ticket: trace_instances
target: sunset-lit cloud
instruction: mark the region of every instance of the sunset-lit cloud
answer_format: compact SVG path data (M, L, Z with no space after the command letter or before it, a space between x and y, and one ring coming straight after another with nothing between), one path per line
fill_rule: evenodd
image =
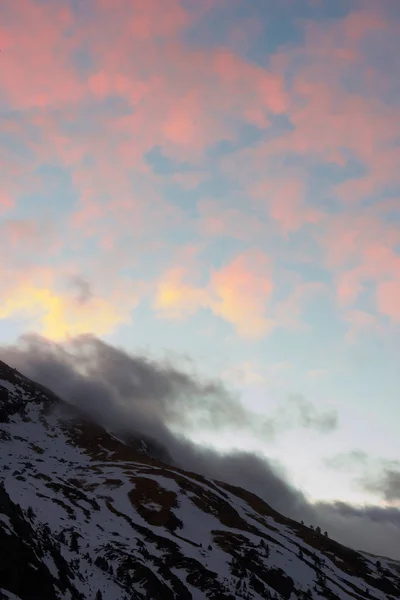
M133 261L143 280L142 253L162 262L148 278L157 291L151 302L158 316L195 315L201 308L235 326L238 335L268 335L274 318L268 305L273 289L271 276L234 255L199 265L204 275L200 284L193 273L169 260L177 256L172 239L183 229L206 249L224 238L242 244L239 256L284 255L284 244L295 235L302 235L300 256L311 242L320 250L316 257L319 267L329 269L334 282L339 316L345 306L354 311L365 285L375 285L375 310L393 321L398 320L393 298L397 283L399 227L373 207L400 186L397 166L400 105L391 85L390 74L369 60L375 43L390 39L399 24L385 10L351 9L339 19L303 21L302 36L294 46L278 46L265 63L245 55L262 33L262 22L250 15L239 37L238 23L231 22L224 43L201 44L190 39L194 26L212 16L213 5L204 4L202 10L178 0L168 1L168 18L159 19L159 2L98 2L83 14L67 1L55 6L33 0L24 0L2 7L2 106L9 112L0 146L5 168L0 198L0 206L10 259L20 260L24 250L47 251L63 266L69 251L87 267L94 268L93 250L116 283ZM33 36L28 22L40 28L41 36ZM368 201L368 210L357 211L355 204ZM273 259L278 282L282 264ZM285 296L295 298L294 290L286 290ZM67 189L59 200L60 185ZM302 319L297 303L296 320Z
M260 252L252 251L238 257L220 270L213 273L211 279L211 289L213 293L213 299L210 304L213 312L236 326L240 335L257 338L267 334L274 325L268 314L268 303L273 287L271 261Z
M4 191L0 199L0 212L5 212L12 207L12 201L8 195Z
M166 273L157 286L154 307L160 316L167 318L182 318L191 315L201 308L208 306L210 300L208 291L190 284L185 281L186 274L184 269L180 268L174 268Z
M208 308L217 316L221 317L234 326L239 334L245 337L256 338L264 336L274 324L268 315L268 301L273 288L273 283L271 279L271 264L267 257L259 252L249 252L238 257L218 270L212 273L210 279L204 287L199 287L189 284L185 281L185 272L181 269L175 269L168 272L158 286L155 302L155 307L161 316L168 318L181 318L193 313L202 308Z
M138 300L131 289L132 296L120 293L112 294L110 298L93 297L86 302L58 293L47 287L38 287L28 281L22 283L17 287L7 292L7 300L0 306L0 319L12 318L18 317L26 323L28 329L33 329L52 340L59 341L90 331L97 335L106 335L122 324L131 322L131 313L137 304Z
M400 271L397 271L397 279L381 282L378 287L377 294L378 307L381 313L386 315L394 322L400 322Z
M205 199L197 202L197 208L199 215L199 226L201 231L205 236L214 237L227 237L236 238L240 240L254 240L256 236L260 236L265 234L266 220L247 209L233 208L222 206L218 201L210 199Z

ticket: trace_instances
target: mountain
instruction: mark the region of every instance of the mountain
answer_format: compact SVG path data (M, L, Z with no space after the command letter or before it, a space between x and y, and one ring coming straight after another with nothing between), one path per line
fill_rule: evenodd
M393 600L400 598L400 562L348 549L314 529L284 517L255 495L242 489L183 470L170 463L168 454L155 441L133 436L122 441L58 398L52 393L5 364L0 364L0 600L59 600L207 599L223 600L246 599L320 599L337 600L360 599Z

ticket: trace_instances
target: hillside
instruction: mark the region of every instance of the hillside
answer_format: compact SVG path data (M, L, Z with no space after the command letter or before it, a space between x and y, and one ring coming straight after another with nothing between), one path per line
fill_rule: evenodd
M133 437L124 443L64 403L53 394L6 365L0 364L0 600L65 600L202 599L228 600L241 599L314 599L343 600L358 599L395 600L400 598L400 563L349 549L310 528L284 517L256 496L242 489L189 472L167 463L168 455L154 442Z

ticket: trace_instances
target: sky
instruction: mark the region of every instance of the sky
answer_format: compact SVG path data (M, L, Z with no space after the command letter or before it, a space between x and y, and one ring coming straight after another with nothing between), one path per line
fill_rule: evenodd
M353 506L400 507L399 369L400 341L400 4L395 0L86 0L18 0L0 3L0 232L2 251L0 267L0 345L16 344L28 332L62 345L76 336L91 334L111 347L164 362L221 383L244 413L224 421L222 408L216 427L214 411L201 410L207 403L199 397L191 420L174 420L174 427L196 441L224 450L239 448L266 456L310 501L343 502Z

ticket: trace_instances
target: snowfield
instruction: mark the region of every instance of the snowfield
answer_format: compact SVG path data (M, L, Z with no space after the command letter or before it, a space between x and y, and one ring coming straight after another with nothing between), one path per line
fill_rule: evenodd
M248 492L162 463L152 458L151 446L144 443L134 450L66 406L53 395L0 362L0 600L91 600L172 599L259 600L264 599L395 600L400 598L400 565L392 560L377 557L353 551L277 513L261 500Z

